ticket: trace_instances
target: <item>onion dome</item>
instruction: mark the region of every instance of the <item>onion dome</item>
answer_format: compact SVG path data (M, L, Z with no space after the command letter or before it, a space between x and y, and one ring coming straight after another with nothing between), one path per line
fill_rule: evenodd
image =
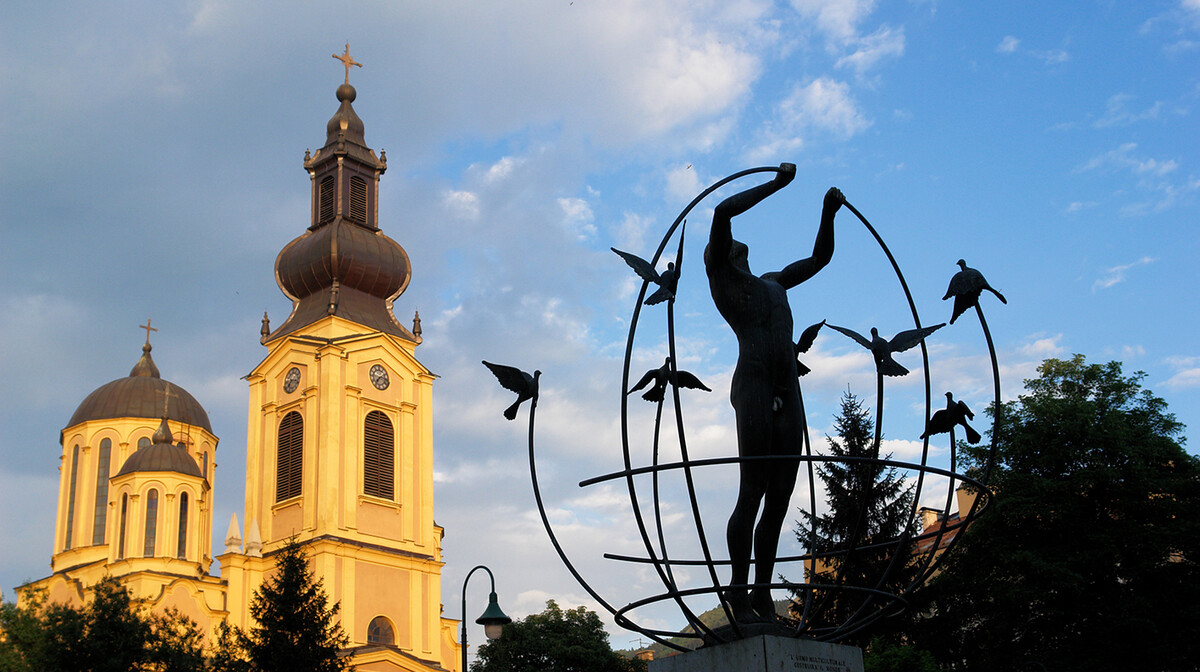
M309 229L282 249L275 262L276 282L293 303L292 312L279 328L262 339L264 343L308 326L332 314L372 329L419 343L419 339L397 321L392 311L392 303L407 287L411 277L411 264L403 247L380 231L377 223L379 178L386 169L386 160L365 145L363 122L351 107L357 92L348 82L339 86L335 94L341 106L327 124L327 143L314 154L306 153L304 165L312 181L312 215Z
M75 411L67 425L69 427L93 420L120 418L162 418L165 400L170 398L167 408L167 417L171 420L188 425L200 427L212 434L212 429L206 411L186 390L161 378L158 370L151 357L151 346L148 342L142 348L143 354L130 372L129 377L117 379L98 388L86 397Z
M163 418L158 429L153 436L153 444L139 449L130 456L116 475L116 477L135 472L174 472L200 478L204 477L198 465L185 449L171 443L173 438L168 425L167 419Z

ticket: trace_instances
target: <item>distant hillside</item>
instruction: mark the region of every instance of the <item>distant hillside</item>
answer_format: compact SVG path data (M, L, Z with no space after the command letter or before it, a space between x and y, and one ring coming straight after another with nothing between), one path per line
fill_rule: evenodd
M724 609L719 606L699 614L699 620L711 630L729 624ZM654 643L647 647L653 653L655 659L666 657L678 652L674 649L660 643ZM673 643L688 649L698 648L702 642L699 638L676 637L668 640ZM776 613L786 618L789 614L790 600L785 599L775 601ZM642 649L629 649L618 652L624 655L630 656L637 651ZM689 633L694 631L690 625L681 631Z

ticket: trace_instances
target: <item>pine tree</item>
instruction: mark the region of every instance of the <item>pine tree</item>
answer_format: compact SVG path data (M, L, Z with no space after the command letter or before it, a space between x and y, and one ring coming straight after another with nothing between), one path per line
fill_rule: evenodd
M251 604L251 614L257 623L250 631L237 637L251 668L256 672L339 672L352 669L347 658L339 657L338 652L349 641L338 620L339 604L329 605L321 580L315 578L301 546L293 538L277 553L275 574L257 590Z
M816 563L807 563L808 583L847 587L860 587L896 593L911 582L914 570L903 542L916 530L912 513L913 487L907 487L896 469L868 460L877 456L873 422L860 400L848 391L842 398L840 411L833 424L839 438L827 437L831 456L842 459L821 463L816 470L826 489L828 512L821 515L801 509L802 519L795 528L796 537L807 550L817 556ZM817 591L811 604L809 617L814 628L828 632L845 622L869 599L865 614L884 606L880 598L861 591L832 588ZM853 644L864 645L871 634L860 634L845 640ZM792 591L799 611L803 609L804 591Z

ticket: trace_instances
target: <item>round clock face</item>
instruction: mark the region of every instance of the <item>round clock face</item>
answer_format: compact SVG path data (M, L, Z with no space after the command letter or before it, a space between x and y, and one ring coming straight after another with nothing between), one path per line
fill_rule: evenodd
M295 391L299 384L301 376L300 370L296 367L292 367L286 374L284 382L284 391L289 394Z
M377 364L371 367L369 371L369 376L372 383L377 389L382 390L386 389L389 384L389 380L387 372L381 365Z

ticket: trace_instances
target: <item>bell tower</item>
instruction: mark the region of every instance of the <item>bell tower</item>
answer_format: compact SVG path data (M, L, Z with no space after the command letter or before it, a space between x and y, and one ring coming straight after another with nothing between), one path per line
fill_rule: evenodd
M453 633L458 622L440 618L441 530L433 519L432 390L435 377L414 357L421 338L396 320L392 305L410 283L410 259L402 247L379 230L378 184L387 162L365 144L364 124L352 107L357 92L348 82L349 67L359 65L347 53L333 56L346 66L347 80L335 90L339 107L328 123L326 143L314 153L306 152L303 165L311 180L312 212L308 227L280 251L275 263L276 282L293 304L289 316L273 332L264 316L262 339L268 354L249 375L245 552L234 527L221 557L222 577L228 577L230 618L243 613L278 549L293 537L301 543L331 600L341 602L340 616L356 666L378 661L368 669L422 669L457 669L460 652Z

